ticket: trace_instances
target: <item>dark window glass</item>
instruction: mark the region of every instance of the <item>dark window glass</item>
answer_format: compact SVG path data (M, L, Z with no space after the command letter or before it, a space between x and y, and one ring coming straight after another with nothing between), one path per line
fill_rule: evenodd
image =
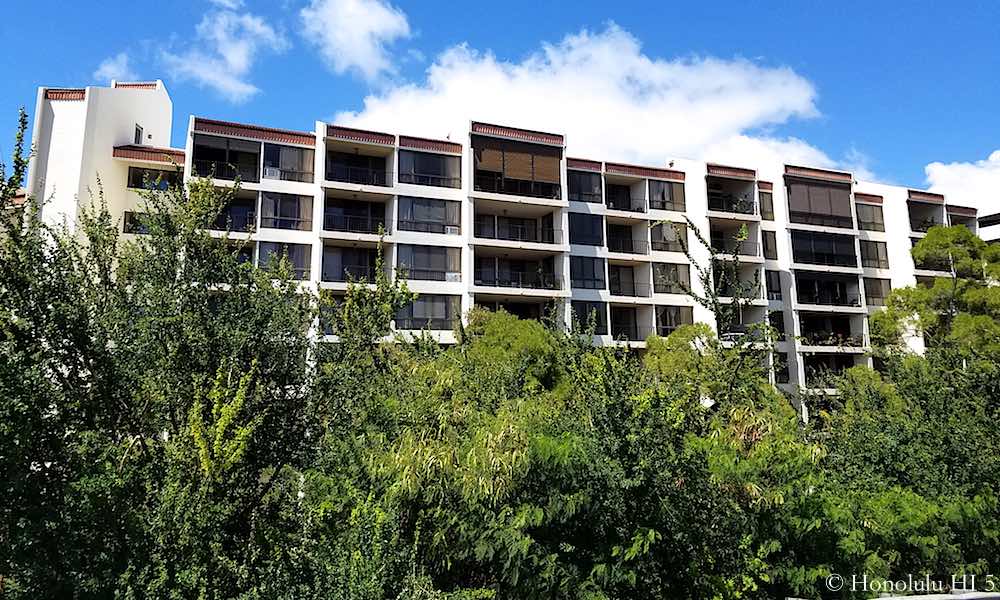
M861 204L856 204L857 217L859 229L871 231L885 231L883 213L882 207L877 205Z
M693 324L693 309L690 307L672 306L656 306L656 319L657 335L664 337L669 335L679 326Z
M774 353L773 357L774 363L775 381L782 384L790 382L790 373L787 353Z
M308 231L312 229L313 197L309 196L302 196L269 192L262 192L262 198L261 227Z
M378 233L385 230L385 216L386 208L384 204L341 199L337 198L327 198L324 210L323 229L330 231L346 231L356 233Z
M772 231L766 231L762 231L762 237L764 256L767 259L776 260L778 257L776 239L776 233Z
M311 255L311 245L305 244L290 244L274 242L260 242L259 253L259 265L264 268L273 268L284 256L291 263L292 277L296 279L309 279L310 275Z
M853 222L851 207L850 186L815 182L804 182L793 180L788 183L789 197L789 218L792 223L799 223L833 227L853 228Z
M773 201L773 197L771 192L765 192L761 191L759 194L759 198L761 217L764 220L774 220Z
M863 267L886 269L890 268L887 254L887 246L885 242L862 240L860 244L861 259Z
M125 211L123 217L123 232L133 234L149 234L148 228L149 214L144 212Z
M136 123L134 134L134 144L139 145L143 144L143 128Z
M817 232L793 231L791 236L793 259L797 263L857 267L857 259L854 238L850 236Z
M461 188L461 160L460 156L455 156L408 150L399 150L399 183L455 188Z
M127 187L137 189L146 189L165 190L172 186L179 184L182 181L183 173L180 169L174 170L145 169L138 167L133 167L129 166L128 175Z
M571 280L571 285L574 288L591 289L606 289L605 270L605 262L604 258L571 256L570 260Z
M795 273L795 284L797 300L800 304L861 307L861 301L858 289L858 279L852 275L846 275L815 273L800 271Z
M457 234L461 233L461 202L434 199L410 197L399 197L399 206L398 229L403 230L424 232Z
M686 264L653 263L653 278L654 290L656 293L679 294L687 294L690 287L690 266Z
M326 155L326 180L365 185L386 186L391 185L392 179L391 174L387 168L386 156L371 156L344 152L328 151Z
M611 209L634 212L641 212L645 210L645 200L642 198L633 198L631 186L627 185L608 183L605 190L607 207Z
M570 201L574 201L594 203L602 203L601 173L596 173L570 170L567 174L568 182L568 193Z
M766 270L765 272L766 288L769 300L782 300L782 292L780 271Z
M263 177L267 179L273 179L311 183L314 181L314 169L315 153L314 149L279 145L275 144L264 144L264 162Z
M877 278L866 278L864 280L864 285L867 304L871 306L884 306L891 290L890 280Z
M407 278L413 280L430 280L456 282L461 280L461 249L418 245L399 245L397 251L397 267L406 270Z
M606 304L601 302L571 301L571 308L574 317L573 324L581 329L588 327L591 319L594 319L594 335L607 335L608 330L607 325L607 311Z
M257 225L257 198L256 194L249 196L244 192L232 198L223 209L209 228L219 230L238 231L242 232L255 230Z
M658 180L649 180L649 209L668 210L682 212L686 210L686 204L684 183L680 182L670 182Z
M194 138L192 162L195 173L203 177L212 176L217 179L230 180L238 179L249 182L258 182L260 178L260 163L261 143L252 141L199 134L195 134Z
M768 312L768 318L770 327L774 329L778 340L784 340L786 336L784 313L783 311L778 310Z
M645 336L638 326L637 309L630 307L614 306L613 304L610 309L610 333L616 339L623 339L631 341L642 341Z
M592 215L580 213L569 213L569 233L570 243L584 245L600 246L604 244L603 229L603 218L599 215Z
M634 233L632 226L627 225L607 223L607 242L608 250L612 252L635 254L647 254L649 251L649 242L638 236L646 234L644 229L640 235Z
M412 330L428 328L434 330L451 330L457 322L461 311L461 296L427 294L423 294L398 312L395 318L396 328L402 330Z
M357 281L363 279L368 282L374 282L376 278L377 250L373 248L353 248L333 246L327 246L323 247L322 274L322 281Z

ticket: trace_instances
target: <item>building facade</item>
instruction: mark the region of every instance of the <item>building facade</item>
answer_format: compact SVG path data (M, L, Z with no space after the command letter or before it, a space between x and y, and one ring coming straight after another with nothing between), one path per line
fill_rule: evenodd
M394 328L402 333L428 330L442 343L454 342L453 326L474 306L502 309L525 318L538 318L552 309L567 326L593 318L597 344L621 344L641 349L650 334L666 335L679 325L696 322L714 323L713 315L684 292L704 293L697 269L710 267L711 255L696 235L718 250L739 255L739 280L760 282L757 293L723 339L737 339L749 324L769 321L779 333L772 372L776 383L789 389L814 387L817 373L868 363L868 315L882 307L891 288L913 285L948 272L947 265L915 264L908 250L935 224L960 224L977 229L976 209L951 205L939 194L856 180L851 173L794 165L723 165L679 159L654 167L571 157L563 135L473 121L462 140L438 140L316 122L312 130L294 131L190 116L184 148L169 148L173 106L161 81L73 89L39 88L32 139L35 145L26 192L46 200L43 217L71 226L97 186L126 234L139 234L140 190L158 177L164 184L207 175L221 188L240 180L240 190L214 227L255 240L252 259L263 265L276 256L287 256L303 285L343 293L352 279L373 279L379 239L389 277L404 276L419 298L396 316ZM921 338L907 340L915 351L923 351ZM736 232L746 227L747 240L736 241Z

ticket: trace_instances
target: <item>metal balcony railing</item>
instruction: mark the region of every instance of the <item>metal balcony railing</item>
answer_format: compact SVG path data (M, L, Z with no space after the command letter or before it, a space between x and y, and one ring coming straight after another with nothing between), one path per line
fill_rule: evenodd
M331 231L338 231L356 233L367 233L372 234L379 233L380 230L387 230L384 219L379 218L333 214L324 214L324 230Z
M262 215L261 220L261 228L272 228L294 230L308 231L312 229L312 218L300 218Z
M630 341L643 341L645 338L640 335L639 326L635 323L617 323L611 322L611 334L614 339L624 339Z
M402 231L411 231L429 233L452 234L461 234L461 226L457 223L448 223L444 221L436 220L399 219L398 224L398 229Z
M345 165L337 163L327 163L326 168L326 180L331 181L342 182L362 185L389 186L392 184L392 172L384 169L377 169L365 167L358 167Z
M756 213L756 202L752 199L738 197L733 194L728 192L708 190L708 209L713 211L752 215Z
M400 173L398 176L399 183L418 185L453 188L456 189L461 187L461 177L450 177L426 174L408 173Z
M405 267L406 279L413 280L438 281L453 282L457 282L461 280L461 273L457 271L452 271L437 269L424 269Z
M796 253L793 246L793 262L804 264L810 264L830 266L857 267L857 256L849 254L817 253L813 252L809 253L800 252Z
M943 223L933 218L923 218L921 219L911 219L910 222L912 231L923 232L927 232L932 227L940 225L943 225Z
M628 199L618 198L608 198L606 205L608 209L615 210L638 213L642 213L646 212L646 203L645 199L640 199L632 198Z
M258 167L239 166L224 162L219 161L199 160L194 160L193 165L194 169L198 176L205 177L212 177L216 179L227 180L235 180L238 178L244 182L250 182L254 183L259 182L260 178Z
M370 283L376 281L376 267L373 265L344 265L338 268L329 268L325 266L322 271L322 280L336 282L357 281L363 279Z
M458 322L458 318L396 318L395 325L397 330L419 330L424 329L449 331L453 329Z
M474 180L475 189L478 191L508 194L549 199L559 199L561 195L561 184L546 182L506 178L499 174L484 172L476 172Z
M797 293L797 299L800 304L835 306L860 307L860 297L856 295L844 295L832 293L820 292L803 292Z
M649 250L649 243L645 240L637 240L629 238L610 237L609 235L607 242L608 251L613 252L633 254L648 254Z
M760 246L756 241L746 240L739 242L734 239L713 239L711 242L712 249L719 253L730 254L734 253L741 256L750 256L755 257L760 256Z
M571 278L571 287L579 289L597 289L602 290L607 288L606 283L604 279L600 278Z
M533 226L512 225L494 226L488 224L476 223L474 234L476 238L524 242L558 244L562 242L562 232L558 229Z
M617 282L612 280L609 287L610 295L618 296L647 298L651 296L651 288L649 284L630 282Z
M864 346L864 337L859 334L850 334L838 333L827 331L820 331L802 334L801 339L803 345L814 346L853 347L860 347Z
M269 167L265 166L263 170L263 179L267 179L311 183L315 180L313 171L301 171L276 167Z
M602 193L600 192L574 190L570 189L568 193L568 200L573 201L591 203L602 203Z
M532 289L555 290L562 289L559 279L553 273L497 273L493 271L476 271L474 277L475 285L497 287L525 289Z
M211 229L222 231L245 232L254 231L256 228L256 215L255 211L230 208L221 212L211 226Z
M685 203L680 201L676 201L651 198L649 201L649 209L654 210L661 210L681 212L685 212Z
M822 214L800 211L789 211L789 218L792 223L806 224L820 226L843 228L852 228L854 224L852 217L838 215Z

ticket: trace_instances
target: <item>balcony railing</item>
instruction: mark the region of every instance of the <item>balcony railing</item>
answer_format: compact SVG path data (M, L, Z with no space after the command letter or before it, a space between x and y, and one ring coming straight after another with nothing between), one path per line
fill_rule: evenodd
M651 248L656 251L677 252L684 252L684 244L677 240L657 240L655 239L651 241Z
M225 210L217 216L210 228L214 230L240 232L247 232L256 230L256 211Z
M649 209L654 210L661 210L681 212L685 212L685 203L653 198L649 200Z
M254 183L259 182L260 178L258 167L238 166L226 162L202 160L194 160L193 165L195 172L202 177L212 177L216 179L227 180L235 180L238 178L244 182L250 182Z
M590 192L570 190L568 194L568 200L573 201L591 203L602 203L602 193L590 191Z
M549 199L559 199L561 195L561 186L557 183L505 178L501 174L478 172L475 175L474 184L477 191L517 195Z
M841 228L852 228L854 224L852 217L822 214L800 211L789 211L789 218L792 223Z
M640 213L646 212L646 203L645 199L625 199L607 198L607 209L622 211Z
M624 339L630 341L643 341L645 338L640 335L638 324L634 323L617 323L611 322L611 334L614 339Z
M760 247L758 243L750 240L738 241L734 239L715 239L711 241L712 249L719 253L732 254L734 253L741 256L751 256L755 257L760 256Z
M648 254L649 250L649 243L645 240L638 240L627 238L609 237L607 241L608 250L611 252L634 254Z
M629 282L621 282L611 281L609 288L611 295L618 296L647 298L651 296L651 287L649 284Z
M457 189L461 187L461 177L449 177L436 175L409 173L400 173L398 179L400 183L429 186L453 188Z
M266 179L312 183L314 180L314 174L312 170L306 171L300 171L275 167L269 167L265 166L263 172L263 178Z
M376 267L373 265L344 265L338 269L324 267L322 271L322 280L336 282L357 281L363 279L370 283L376 281Z
M855 347L860 347L864 346L864 339L863 335L857 334L848 334L825 331L805 333L800 338L803 345L814 346Z
M951 272L951 265L948 260L942 259L930 259L918 260L914 259L915 269L920 270L936 271L947 272Z
M552 228L542 228L535 226L509 225L500 227L484 226L476 223L475 232L475 237L485 239L492 239L510 241L557 244L562 242L561 230Z
M456 223L447 223L442 221L430 220L400 219L398 222L398 229L402 231L411 231L428 233L453 234L460 234L461 230L460 224Z
M372 234L379 233L380 230L387 231L384 219L358 216L352 216L337 214L324 214L324 230L331 231L338 231L354 233L365 233Z
M854 255L825 253L795 254L793 249L793 262L804 264L822 265L829 266L857 267L857 257Z
M397 318L395 324L397 330L419 330L423 329L451 331L458 322L458 318L405 318L401 319Z
M797 295L798 303L803 304L833 306L860 307L860 297L856 295L846 295L824 292L813 293L805 292L799 292Z
M476 271L475 276L475 285L510 288L529 289L557 290L562 288L559 280L553 273L508 273L498 274L492 271Z
M912 231L923 232L927 232L932 227L944 224L932 218L924 218L922 219L911 219L910 222Z
M708 190L708 206L709 210L722 212L752 215L756 213L755 203L752 199L742 198L735 196L731 193L718 191Z
M261 216L261 228L270 228L294 230L308 231L312 229L312 219L274 216Z
M392 174L389 170L350 166L334 163L328 163L326 167L326 181L332 181L363 185L386 186L390 186L392 181Z
M578 289L597 289L602 290L607 288L606 283L604 279L600 278L571 278L571 287Z
M407 279L412 280L440 281L451 282L457 282L461 280L461 273L456 271L451 271L436 269L418 269L406 267L405 271Z

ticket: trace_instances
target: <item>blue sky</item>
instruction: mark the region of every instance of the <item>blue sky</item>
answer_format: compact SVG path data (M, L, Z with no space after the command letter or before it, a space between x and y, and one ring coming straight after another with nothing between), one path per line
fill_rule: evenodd
M506 2L493 9L474 2L354 0L209 1L72 3L15 2L0 27L7 50L3 60L8 79L0 92L0 149L9 153L16 108L33 108L36 86L107 84L100 76L118 72L165 80L174 102L174 144L181 144L188 114L311 130L315 121L332 119L424 135L453 132L448 116L512 120L514 125L537 126L545 115L567 130L571 154L658 162L667 156L738 159L764 148L801 160L851 168L881 180L913 186L959 184L972 175L1000 183L1000 138L1000 2L775 2L763 4L742 2ZM601 146L618 132L623 136L657 136L632 147L627 139ZM474 90L483 90L483 109L450 107L448 103L478 104ZM532 104L560 103L534 114ZM531 103L503 97L509 93L532 98ZM925 166L941 162L939 173L927 173ZM620 128L592 124L616 120ZM614 72L620 56L625 74ZM483 80L464 81L467 72Z

